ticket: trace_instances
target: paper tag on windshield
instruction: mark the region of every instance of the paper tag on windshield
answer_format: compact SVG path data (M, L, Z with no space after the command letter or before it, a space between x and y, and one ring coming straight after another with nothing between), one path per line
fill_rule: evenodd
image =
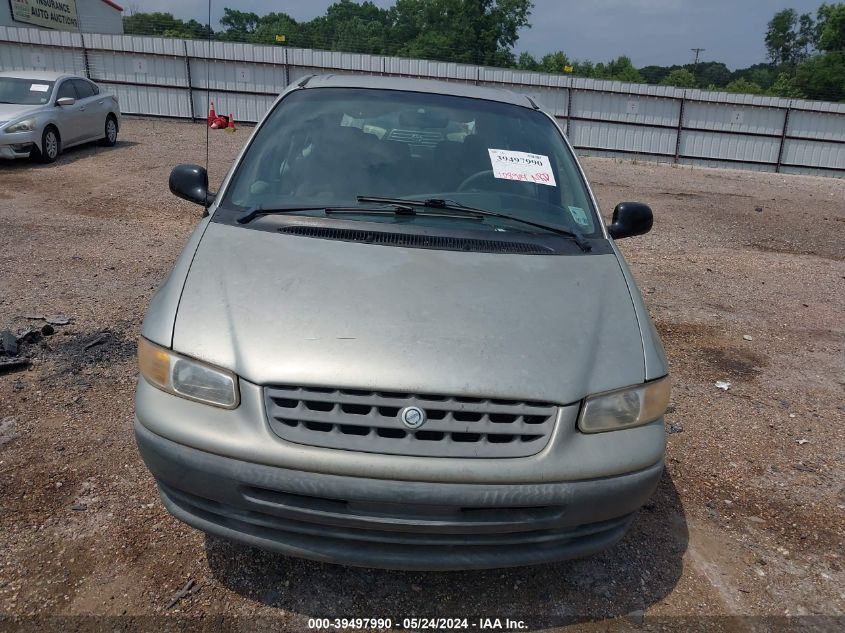
M568 206L569 211L574 221L578 224L582 226L589 226L589 221L588 217L585 212L582 208L572 206Z
M537 183L552 186L556 186L555 180L548 156L516 151L488 148L494 177L498 179L503 179Z
M49 89L49 85L43 84L31 84L30 89L31 92L47 92Z

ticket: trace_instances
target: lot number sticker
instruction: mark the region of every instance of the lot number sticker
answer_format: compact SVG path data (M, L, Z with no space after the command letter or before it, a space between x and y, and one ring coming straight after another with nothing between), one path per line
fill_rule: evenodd
M31 84L30 89L31 92L48 92L49 90L49 85L43 84Z
M553 174L548 156L516 151L488 148L489 155L493 169L494 178L537 183L556 187L556 182Z

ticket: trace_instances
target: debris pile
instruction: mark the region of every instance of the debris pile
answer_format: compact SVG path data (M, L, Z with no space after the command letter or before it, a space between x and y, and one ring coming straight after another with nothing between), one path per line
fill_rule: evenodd
M54 326L68 325L72 321L69 317L62 315L47 316L39 314L29 314L22 317L28 320L39 321L46 321L41 327L28 327L22 331L16 333L9 329L0 330L0 373L26 368L31 364L31 360L22 354L24 346L37 343L44 337L52 336L56 331Z

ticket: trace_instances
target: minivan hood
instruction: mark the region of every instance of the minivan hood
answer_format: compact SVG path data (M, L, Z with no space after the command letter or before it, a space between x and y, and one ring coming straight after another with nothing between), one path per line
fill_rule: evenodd
M0 102L0 121L7 122L37 111L44 106L37 105L4 104Z
M251 383L342 387L372 390L537 400L567 404L593 393L644 382L644 358L640 332L629 291L615 254L559 256L492 254L395 247L325 240L229 226L211 221L199 245L185 283L173 331L173 350L232 370Z

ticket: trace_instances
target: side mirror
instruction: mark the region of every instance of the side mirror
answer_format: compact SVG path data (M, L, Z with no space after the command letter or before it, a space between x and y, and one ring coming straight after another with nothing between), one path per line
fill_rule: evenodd
M172 169L169 179L169 187L171 192L179 198L207 207L214 200L215 194L208 191L208 175L205 169L199 165L189 164L180 164Z
M653 214L651 208L646 204L635 202L622 202L616 206L613 213L612 222L607 228L610 235L613 239L619 239L644 234L650 231L653 225Z
M72 97L63 97L56 100L56 106L71 106L75 104L75 99Z

